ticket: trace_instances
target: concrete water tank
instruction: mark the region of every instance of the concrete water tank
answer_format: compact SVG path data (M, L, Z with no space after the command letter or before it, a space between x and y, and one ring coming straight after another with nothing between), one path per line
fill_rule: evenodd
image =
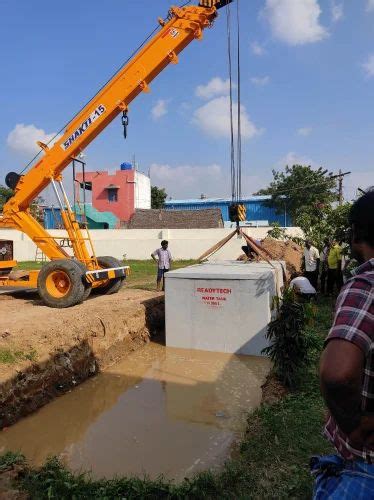
M166 323L166 346L250 355L261 355L261 350L268 345L265 337L268 323L275 317L276 311L273 307L273 298L280 295L283 285L284 264L278 261L264 262L251 262L224 261L205 263L171 271L166 274L165 295Z

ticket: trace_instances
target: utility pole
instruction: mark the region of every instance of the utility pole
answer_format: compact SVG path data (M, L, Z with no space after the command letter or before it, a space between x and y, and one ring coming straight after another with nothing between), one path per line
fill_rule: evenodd
M340 168L339 170L339 178L338 182L339 196L339 206L341 206L343 202L343 181L342 172Z
M339 169L339 174L334 177L337 177L338 179L338 203L340 207L343 203L343 177L346 175L348 175L352 172L348 172L342 173L341 169Z

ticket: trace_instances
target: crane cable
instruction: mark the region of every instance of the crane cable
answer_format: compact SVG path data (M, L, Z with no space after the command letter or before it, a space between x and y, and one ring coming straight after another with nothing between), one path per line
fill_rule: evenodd
M233 93L232 70L231 43L231 20L230 3L226 3L226 17L227 39L228 61L229 83L229 102L230 124L230 160L231 182L231 193L232 201L234 201L236 197L236 179L235 156L234 138L233 117Z
M237 0L237 13L236 11L237 22L237 86L238 89L237 94L238 99L237 106L237 168L237 201L240 201L242 197L242 162L241 131L241 79L240 56L240 25L239 4L239 0Z
M237 38L237 122L236 153L235 149L234 116L233 107L234 109L233 92L233 79L231 31L231 17L230 2L226 3L226 18L228 57L229 89L229 105L230 127L230 160L231 182L231 192L232 202L240 202L242 195L242 147L241 124L241 76L240 53L240 27L239 0L237 0L236 22Z

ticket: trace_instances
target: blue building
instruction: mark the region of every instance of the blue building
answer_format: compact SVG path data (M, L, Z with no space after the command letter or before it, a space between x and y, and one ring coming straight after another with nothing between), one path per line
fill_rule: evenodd
M266 226L270 225L275 222L284 227L292 226L292 222L287 214L286 199L283 211L281 213L277 212L275 208L267 206L265 202L272 198L269 196L250 196L241 200L240 203L246 205L247 215L247 220L245 224L251 225ZM232 202L231 199L216 198L202 199L170 200L165 202L165 209L170 210L195 210L211 208L220 208L225 224L230 222L229 215L229 206Z

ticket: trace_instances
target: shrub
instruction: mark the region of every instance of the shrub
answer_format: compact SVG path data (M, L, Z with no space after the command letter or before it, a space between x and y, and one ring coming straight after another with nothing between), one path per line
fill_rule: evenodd
M287 387L294 388L297 384L301 369L306 367L310 364L311 358L311 353L317 348L321 341L311 332L306 333L305 328L310 318L313 314L313 308L308 304L302 304L296 301L294 292L289 288L284 291L283 296L278 305L278 317L269 323L266 337L271 344L262 351L265 355L269 356L273 363L273 370L278 379Z

